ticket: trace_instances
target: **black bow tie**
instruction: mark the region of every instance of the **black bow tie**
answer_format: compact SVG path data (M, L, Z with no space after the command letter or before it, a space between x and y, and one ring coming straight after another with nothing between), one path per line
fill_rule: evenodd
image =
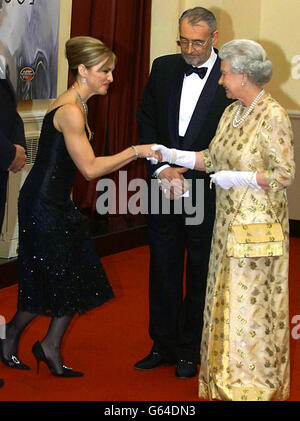
M198 74L198 76L202 79L204 78L207 72L208 68L206 67L199 67L201 68L194 67L191 65L190 65L186 68L185 73L185 75L188 76L194 73Z

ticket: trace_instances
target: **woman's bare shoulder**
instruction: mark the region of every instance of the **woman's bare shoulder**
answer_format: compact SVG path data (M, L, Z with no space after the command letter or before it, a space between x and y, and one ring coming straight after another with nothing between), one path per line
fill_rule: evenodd
M56 105L56 107L51 107L49 110L50 113L53 109L57 108L54 117L54 124L61 130L67 127L73 128L84 127L85 123L83 114L77 104L73 103L64 103L66 104Z

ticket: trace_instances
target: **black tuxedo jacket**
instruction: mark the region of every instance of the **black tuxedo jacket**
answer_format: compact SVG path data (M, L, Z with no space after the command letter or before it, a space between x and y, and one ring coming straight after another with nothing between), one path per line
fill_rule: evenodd
M26 146L23 122L16 110L17 106L15 94L12 85L8 79L0 79L0 171L6 171L8 167L9 167L15 156L16 151L13 145L18 144L25 148Z
M151 143L160 143L166 146L183 150L199 151L207 148L214 135L221 116L224 110L232 101L227 99L224 88L217 83L221 75L220 70L220 60L218 57L210 73L196 106L188 128L183 141L179 144L178 128L179 120L179 113L181 93L184 75L185 63L180 54L161 56L154 60L148 82L145 88L138 108L137 115L139 141L144 144ZM202 178L207 179L207 177L203 172L195 171L189 171L185 174L185 178ZM155 170L164 164L152 165L146 161L148 176L151 177Z

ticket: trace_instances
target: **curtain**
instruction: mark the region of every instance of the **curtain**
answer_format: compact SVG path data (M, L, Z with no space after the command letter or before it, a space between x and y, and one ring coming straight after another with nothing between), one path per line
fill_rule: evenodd
M91 129L95 132L94 140L92 145L96 156L114 154L137 142L137 133L136 116L137 106L149 74L150 29L151 13L151 0L73 0L71 36L86 35L92 36L101 40L109 46L115 53L117 57L116 69L113 74L114 81L110 86L108 96L95 96L90 99L88 104L89 110L88 118ZM96 189L97 180L87 182L78 172L73 190L73 200L82 212L91 214L95 212L98 193ZM122 169L127 171L128 182L134 178L145 178L144 164L141 159L131 163ZM111 177L118 185L118 172L104 177Z

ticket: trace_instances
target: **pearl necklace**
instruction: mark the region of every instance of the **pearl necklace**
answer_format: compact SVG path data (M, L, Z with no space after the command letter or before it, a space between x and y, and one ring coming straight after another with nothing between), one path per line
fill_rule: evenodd
M74 86L73 84L72 87L75 91L77 95L79 101L83 108L83 110L86 117L88 113L88 108L86 102L84 101L79 93Z
M259 93L254 99L250 105L246 110L244 114L239 118L239 116L243 107L244 106L240 103L234 117L232 122L232 126L235 128L242 124L252 111L260 99L264 94L265 92L263 88Z

